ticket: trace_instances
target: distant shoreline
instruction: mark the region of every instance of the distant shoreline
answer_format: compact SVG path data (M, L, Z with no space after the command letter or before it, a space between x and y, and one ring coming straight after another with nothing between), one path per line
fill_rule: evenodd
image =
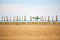
M0 20L0 22L48 22L48 20L44 21L46 20L42 21L42 20L35 21L37 20L31 20L33 21L28 20L24 21L25 20L22 21L18 20L20 21L16 21L10 20L12 21L8 20L9 21ZM51 19L50 22L60 22L60 20L57 21L55 20L52 21Z

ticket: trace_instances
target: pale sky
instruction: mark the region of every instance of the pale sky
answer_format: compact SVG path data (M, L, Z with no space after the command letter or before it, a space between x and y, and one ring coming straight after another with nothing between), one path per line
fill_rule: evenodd
M28 16L26 17L31 16L54 16L54 18L57 14L58 15L60 20L60 0L0 0L0 17L3 16Z

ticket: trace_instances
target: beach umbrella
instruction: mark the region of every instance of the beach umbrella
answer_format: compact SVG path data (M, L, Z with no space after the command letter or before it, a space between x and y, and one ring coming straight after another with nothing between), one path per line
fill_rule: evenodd
M37 16L31 18L36 19L37 22L39 20L37 19L41 19Z

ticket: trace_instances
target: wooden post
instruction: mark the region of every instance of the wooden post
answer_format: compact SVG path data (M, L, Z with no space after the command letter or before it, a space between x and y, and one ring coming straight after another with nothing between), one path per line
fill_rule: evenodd
M37 22L38 20L38 15L36 20Z
M11 15L10 17L10 23L11 21Z
M13 21L15 21L15 17L14 15Z
M50 16L48 16L48 22L50 22Z
M30 21L32 21L32 16L30 16Z
M8 21L8 16L6 16L6 21Z
M2 15L2 20L1 20L3 23L3 17Z
M58 21L58 16L56 14L56 21Z
M24 21L26 21L26 16L24 16Z
M21 17L19 17L19 21L21 21Z
M53 15L52 18L52 23L54 20L53 19Z
M45 23L46 21L46 16L45 18Z
M5 21L5 15L4 17L4 23Z
M41 22L41 18L40 16L40 20Z
M23 20L23 15L22 17L22 22Z
M43 15L42 17L42 21L44 21Z
M16 21L20 20L18 19L19 17L17 15L17 20Z

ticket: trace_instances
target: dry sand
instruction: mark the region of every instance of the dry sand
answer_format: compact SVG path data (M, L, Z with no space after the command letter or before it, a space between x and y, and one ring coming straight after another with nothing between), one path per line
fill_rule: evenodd
M0 40L60 40L60 26L54 25L36 25L32 24L34 25L0 25Z

